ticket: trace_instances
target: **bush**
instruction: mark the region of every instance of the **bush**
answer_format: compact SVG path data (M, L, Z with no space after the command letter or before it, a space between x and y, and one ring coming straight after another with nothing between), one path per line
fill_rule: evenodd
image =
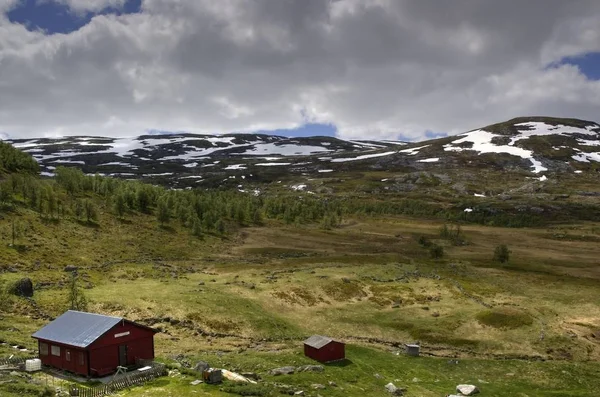
M442 246L434 244L430 249L429 251L431 258L436 259L442 258L444 255L444 250Z
M487 310L477 314L476 318L481 324L501 329L515 329L523 326L527 326L533 324L533 319L531 315L525 312L516 309L506 308L500 308L498 309Z
M511 252L507 246L507 245L503 244L498 246L494 249L494 254L493 258L495 262L496 261L501 263L505 263L509 261L509 257Z
M420 236L419 236L417 240L419 244L420 245L425 248L429 248L432 244L428 237L422 235Z

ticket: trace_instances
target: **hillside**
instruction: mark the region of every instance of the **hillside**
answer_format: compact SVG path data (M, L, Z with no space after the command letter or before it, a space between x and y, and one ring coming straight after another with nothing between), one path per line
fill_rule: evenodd
M145 153L112 153L110 159L100 160L110 143L84 154L81 144L34 140L13 142L36 156L62 156L37 160L53 178L35 176L37 166L28 155L0 142L4 155L0 179L0 357L29 354L11 346L35 349L30 334L67 309L72 266L78 267L77 283L90 311L121 316L161 330L154 339L157 359L168 364L172 375L119 393L123 396L254 395L274 396L299 391L310 396L381 396L388 382L407 388L406 397L447 395L460 383L478 384L484 396L527 395L595 396L600 388L599 295L600 215L594 142L598 140L597 124L559 119L555 127L517 119L448 138L412 144L364 142L352 143L325 138L302 139L302 148L286 138L260 137L262 143L235 141L245 147L219 149L191 159L166 159L164 144L184 150L188 136L144 137ZM119 178L85 176L105 162L131 162L141 174L151 167L173 167L220 183L198 184L212 189L172 189ZM347 342L347 362L324 366L323 372L273 376L271 368L316 364L302 355L302 340L313 334L325 334ZM198 360L238 372L254 372L260 377L258 386L189 384L200 376L191 369ZM42 395L49 381L39 374L29 379L0 371L0 396ZM282 153L281 145L296 145L297 156L269 153L266 160L228 152L272 143ZM26 276L34 282L33 298L15 297L13 285ZM545 145L572 146L567 160L544 155ZM415 359L403 355L403 343L421 343L422 357ZM51 376L50 386L68 387L67 381ZM95 165L63 162L84 161L88 155L100 161ZM500 260L495 253L502 244L510 257ZM213 167L184 167L189 161ZM158 180L169 186L172 175ZM296 164L262 166L263 162Z

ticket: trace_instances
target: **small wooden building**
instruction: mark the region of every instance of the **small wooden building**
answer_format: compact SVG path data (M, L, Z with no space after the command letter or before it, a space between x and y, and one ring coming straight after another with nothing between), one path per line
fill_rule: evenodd
M154 359L154 345L153 338L156 330L119 317L115 317L69 310L32 335L38 342L39 356L43 364L60 369L87 376L102 376L110 374L116 371L118 366L129 366L135 364L135 359Z
M304 342L304 350L305 356L309 357L317 361L324 363L342 360L345 359L345 344L342 342L334 340L330 338L318 335L313 335Z

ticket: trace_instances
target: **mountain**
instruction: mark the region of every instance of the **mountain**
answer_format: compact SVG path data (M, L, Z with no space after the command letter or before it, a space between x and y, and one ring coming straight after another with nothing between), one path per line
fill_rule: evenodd
M42 175L51 176L56 166L75 166L87 173L142 180L179 188L237 185L242 179L246 182L274 182L289 175L307 176L349 171L393 171L406 172L428 170L477 169L512 170L532 173L542 178L544 172L582 172L586 169L595 167L600 161L600 125L590 121L541 117L521 117L454 136L415 143L388 141L348 141L330 137L291 138L258 134L201 135L194 134L148 135L131 138L115 138L80 136L60 138L20 139L6 140L16 147L32 155L42 165Z

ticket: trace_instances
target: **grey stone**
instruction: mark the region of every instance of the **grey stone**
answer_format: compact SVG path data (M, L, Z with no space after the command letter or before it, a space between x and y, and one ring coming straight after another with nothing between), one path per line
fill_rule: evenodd
M65 272L74 272L78 270L78 267L74 265L66 265L64 269Z
M285 375L293 374L295 372L296 368L292 366L286 366L284 367L276 368L269 371L270 374L274 376Z
M322 372L324 371L324 367L321 365L305 365L307 366L302 366L297 368L297 371L300 372Z
M396 387L393 383L389 382L385 387L386 390L391 394L397 396L402 396L404 393L405 389L400 388Z
M327 388L324 385L320 384L312 384L311 387L316 390L322 390Z
M461 384L456 387L456 391L461 394L465 396L471 396L476 394L479 393L479 388L478 390L477 386L471 385Z
M207 370L211 367L210 366L207 362L201 361L200 361L195 365L194 369L195 371L202 372Z

